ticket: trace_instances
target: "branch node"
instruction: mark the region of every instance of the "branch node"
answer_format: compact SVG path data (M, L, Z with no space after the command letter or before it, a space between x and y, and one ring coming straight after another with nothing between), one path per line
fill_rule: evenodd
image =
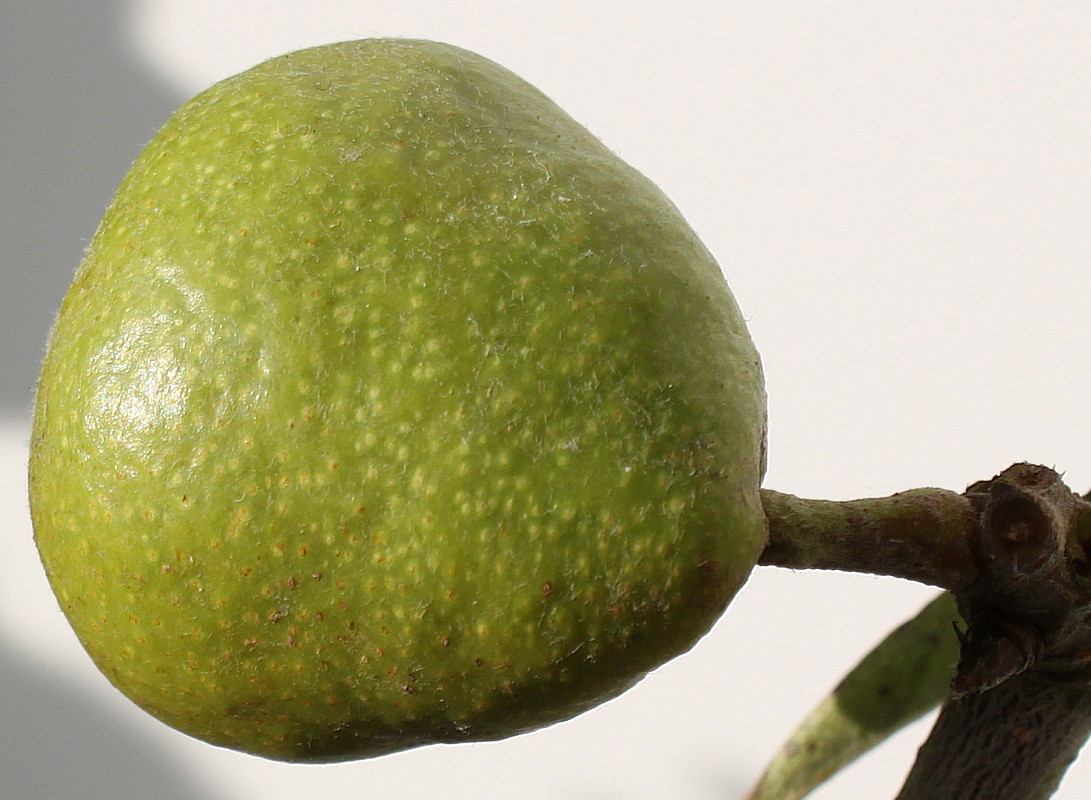
M960 636L961 650L956 674L951 686L951 698L956 699L993 688L1002 682L1031 668L1039 659L1044 651L1044 643L1040 632L1033 624L1000 618L986 621L978 621Z

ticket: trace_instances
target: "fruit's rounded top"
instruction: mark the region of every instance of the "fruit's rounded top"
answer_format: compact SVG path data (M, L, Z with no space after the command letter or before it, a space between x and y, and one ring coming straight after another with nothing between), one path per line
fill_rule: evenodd
M168 723L209 741L277 758L318 760L367 756L427 742L499 737L564 718L617 693L703 635L745 579L765 539L759 496L765 423L764 394L757 354L716 263L664 195L531 86L484 58L450 46L409 40L368 40L308 49L269 61L197 95L170 119L126 176L80 267L52 335L38 394L31 465L32 508L38 547L62 607L96 663L123 692Z

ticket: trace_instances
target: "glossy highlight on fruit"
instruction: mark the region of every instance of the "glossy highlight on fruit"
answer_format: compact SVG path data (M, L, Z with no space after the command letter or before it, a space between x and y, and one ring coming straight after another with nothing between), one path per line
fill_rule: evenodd
M38 391L31 455L31 505L38 548L59 603L97 666L127 696L172 727L210 742L276 759L326 761L368 757L421 744L500 738L567 718L617 694L703 636L747 577L766 538L758 489L764 465L765 401L759 359L717 264L665 196L534 88L485 58L441 43L366 39L292 52L211 87L177 111L132 166L95 236L55 323Z

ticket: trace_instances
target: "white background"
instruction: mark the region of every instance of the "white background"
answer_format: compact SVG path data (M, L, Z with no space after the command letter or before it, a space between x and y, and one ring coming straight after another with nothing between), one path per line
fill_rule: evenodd
M719 259L745 313L766 367L771 419L769 487L804 495L843 499L933 484L958 490L1021 459L1057 466L1076 490L1090 489L1091 303L1091 159L1091 7L1083 2L774 2L525 0L310 0L165 0L31 3L0 0L0 135L0 367L0 798L127 798L209 800L494 798L604 800L739 798L798 719L874 641L932 596L928 588L859 576L759 570L706 640L621 698L573 721L502 743L430 748L349 765L306 767L275 764L201 745L152 721L113 692L77 647L45 585L31 542L23 474L33 372L51 315L106 202L128 163L174 106L211 82L289 49L348 38L392 35L439 39L481 52L532 81L668 192ZM893 797L928 726L912 728L814 797ZM1091 764L1076 764L1058 797L1081 798L1091 793Z

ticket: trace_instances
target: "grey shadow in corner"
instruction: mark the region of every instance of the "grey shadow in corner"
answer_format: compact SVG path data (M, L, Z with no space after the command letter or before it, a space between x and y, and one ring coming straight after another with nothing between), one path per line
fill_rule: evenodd
M125 25L130 3L125 0L51 0L47 2L0 0L0 414L29 415L33 390L48 331L69 281L113 192L136 155L183 99L138 63L126 38Z
M81 692L78 688L16 649L0 636L0 797L16 800L35 800L77 798L84 800L122 800L133 797L142 800L213 800L213 794L184 772L165 751L142 736L112 709Z

